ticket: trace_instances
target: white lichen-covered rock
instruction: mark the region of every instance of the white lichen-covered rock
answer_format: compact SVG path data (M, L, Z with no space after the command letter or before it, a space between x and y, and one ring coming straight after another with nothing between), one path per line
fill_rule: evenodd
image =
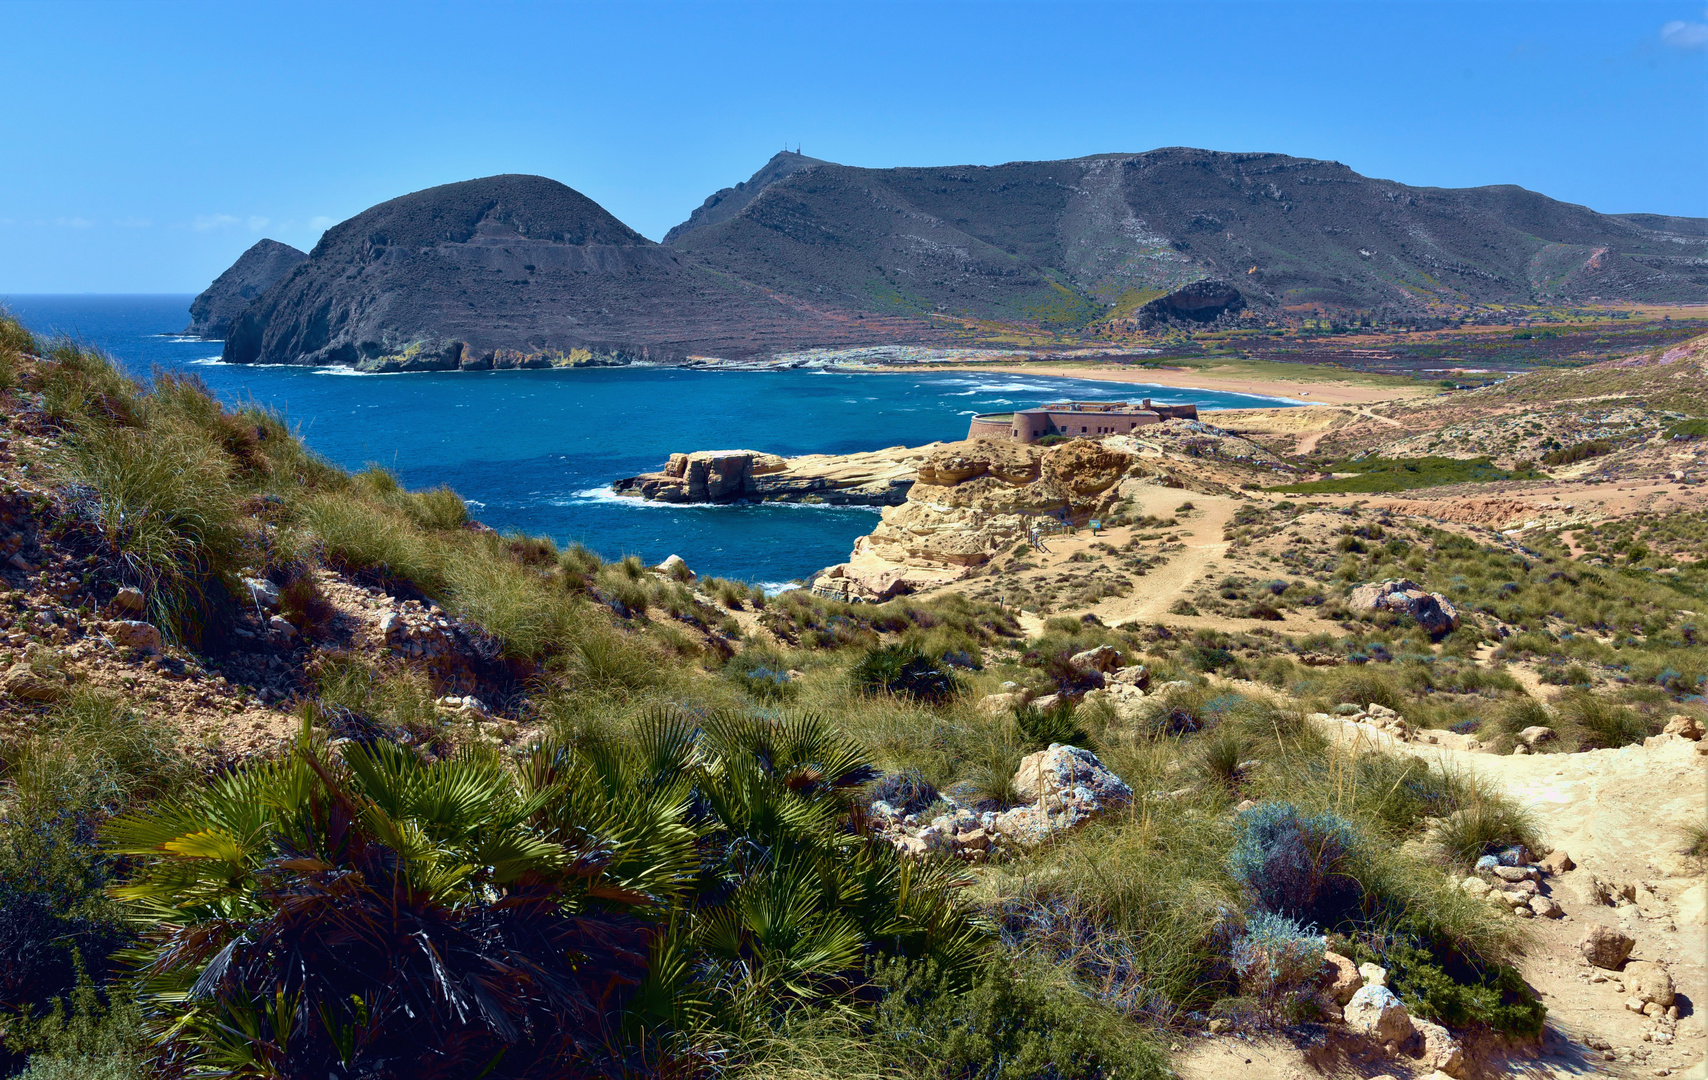
M1150 680L1148 670L1144 664L1138 664L1117 669L1108 677L1111 683L1136 687L1142 690L1147 688Z
M1357 991L1344 1008L1344 1017L1347 1027L1381 1042L1403 1043L1413 1034L1413 1023L1407 1011L1396 995L1383 986L1366 985Z
M1033 847L1057 833L1073 830L1106 811L1131 803L1132 790L1088 749L1053 743L1048 749L1024 757L1012 781L1016 796L1028 802L995 816L988 828L1005 840L1022 847Z
M1431 635L1439 637L1459 627L1460 617L1455 606L1442 595L1428 592L1409 580L1395 579L1378 583L1361 585L1353 589L1348 598L1348 606L1356 611L1389 611L1410 616Z
M1055 742L1045 749L1024 757L1012 778L1016 796L1028 802L1040 802L1051 811L1073 807L1092 813L1127 804L1132 798L1132 790L1088 749Z

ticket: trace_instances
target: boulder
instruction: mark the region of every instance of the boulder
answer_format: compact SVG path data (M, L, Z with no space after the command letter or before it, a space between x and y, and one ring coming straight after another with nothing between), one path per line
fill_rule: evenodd
M679 555L672 554L654 568L665 575L681 581L695 581L696 575Z
M1087 749L1053 743L1048 749L1024 757L1012 781L1016 795L1030 803L995 816L989 829L1023 848L1038 845L1055 833L1073 830L1105 811L1131 803L1132 790Z
M1148 670L1145 665L1140 664L1121 668L1113 672L1109 681L1113 684L1130 686L1146 690L1150 681Z
M278 605L280 597L279 587L266 579L243 577L241 582L250 603L259 608L272 609Z
M1082 700L1082 705L1089 705L1101 701L1107 701L1115 712L1117 720L1123 723L1131 723L1144 718L1146 707L1146 695L1137 687L1129 684L1115 683L1088 692Z
M1541 895L1531 896L1528 903L1529 908L1535 915L1547 918L1558 919L1564 916L1563 908L1551 897Z
M145 611L146 604L144 595L140 589L128 586L119 589L111 602L111 608L116 613L122 613L127 612L139 615Z
M1095 671L1106 674L1115 670L1120 663L1120 651L1111 646L1101 645L1093 649L1073 654L1070 658L1070 665L1082 671Z
M1700 741L1704 738L1705 726L1702 721L1694 717L1683 714L1677 714L1669 718L1662 734L1675 735L1693 741Z
M1023 758L1013 778L1015 796L1028 802L1042 802L1047 809L1077 807L1091 814L1130 803L1132 790L1088 749L1058 743Z
M1548 875L1556 875L1567 872L1575 868L1575 864L1567 852L1562 849L1555 849L1542 859L1538 864Z
M21 661L12 665L0 679L0 688L13 697L28 701L41 702L51 702L63 697L66 692L64 679L39 674L26 662Z
M1324 992L1339 1006L1345 1006L1357 991L1363 987L1364 981L1357 967L1351 959L1328 950L1324 955L1323 975L1324 979Z
M1361 585L1353 589L1348 598L1348 606L1357 611L1389 611L1410 616L1433 637L1440 637L1458 627L1461 618L1455 606L1441 594L1427 592L1408 579L1395 579L1378 583Z
M117 646L135 648L150 652L159 652L163 644L159 629L149 623L135 620L117 620L107 626L107 635Z
M1348 1028L1382 1042L1404 1043L1413 1033L1413 1022L1404 1006L1393 992L1380 985L1366 985L1355 993L1344 1008L1344 1019Z
M1537 725L1524 728L1517 736L1518 741L1527 747L1533 749L1539 744L1556 738L1556 732L1550 727Z
M1628 992L1645 1005L1652 1003L1664 1009L1674 1004L1675 990L1673 981L1666 967L1659 963L1650 961L1634 960L1626 963L1623 973Z
M1424 1068L1434 1069L1451 1077L1458 1077L1464 1069L1465 1060L1462 1046L1445 1027L1427 1020L1413 1019L1412 1025L1420 1041L1419 1064Z
M268 624L269 631L287 640L295 637L298 632L296 627L288 620L279 615L269 617Z
M1635 945L1635 940L1627 934L1602 924L1593 924L1588 927L1579 943L1580 952L1593 966L1608 970L1618 970L1629 956Z
M1365 985L1369 986L1384 987L1386 982L1387 972L1385 968L1372 962L1366 962L1358 965L1358 971Z
M992 716L998 716L1013 713L1027 704L1031 695L1023 689L1018 691L986 695L980 699L979 705L982 712Z

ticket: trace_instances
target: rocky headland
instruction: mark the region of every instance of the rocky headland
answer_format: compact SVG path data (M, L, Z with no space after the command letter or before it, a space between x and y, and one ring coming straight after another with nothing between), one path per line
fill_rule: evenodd
M672 503L786 502L837 505L898 506L905 501L921 464L943 444L935 443L915 448L900 446L845 455L809 455L787 457L750 450L715 450L673 454L661 470L615 481L612 486L616 494Z
M213 339L224 339L232 323L261 294L307 259L307 254L289 245L270 239L262 239L245 251L238 260L191 302L190 311L192 321L183 333Z

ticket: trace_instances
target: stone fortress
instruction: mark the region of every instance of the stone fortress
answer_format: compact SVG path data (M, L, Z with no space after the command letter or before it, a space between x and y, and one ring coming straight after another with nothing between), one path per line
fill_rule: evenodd
M1137 407L1129 402L1099 402L1065 401L1013 412L975 415L970 423L967 439L995 439L1031 443L1050 435L1069 437L1126 434L1139 427L1158 424L1170 419L1198 419L1197 405L1159 406L1146 397Z

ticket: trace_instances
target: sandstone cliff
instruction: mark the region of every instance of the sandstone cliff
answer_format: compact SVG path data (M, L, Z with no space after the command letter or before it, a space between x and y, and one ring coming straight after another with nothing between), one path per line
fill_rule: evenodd
M1006 442L975 440L938 446L919 467L917 479L903 504L886 509L875 531L857 540L849 562L827 569L813 583L821 591L853 600L881 600L963 579L1002 550L1027 537L1032 526L1044 519L1082 524L1091 517L1110 514L1127 494L1124 484L1156 483L1154 471L1132 450L1080 439L1050 448Z
M673 454L662 470L616 481L611 487L619 494L672 503L791 502L848 505L897 506L905 500L920 466L942 444L934 443L920 448L897 447L845 455L807 455L791 458L750 450L723 450Z

